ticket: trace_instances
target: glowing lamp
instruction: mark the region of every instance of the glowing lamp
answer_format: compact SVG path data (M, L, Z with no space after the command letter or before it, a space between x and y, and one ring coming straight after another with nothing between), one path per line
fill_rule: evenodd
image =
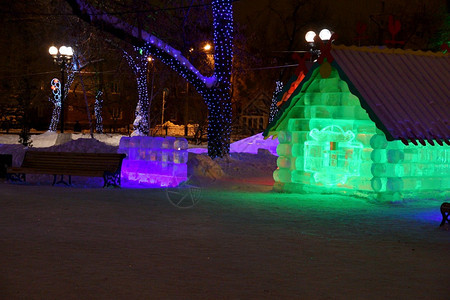
M330 40L331 36L332 35L330 30L326 29L322 29L319 34L319 36L322 41L326 41Z
M203 49L206 51L210 51L212 47L211 44L207 43L204 47Z
M53 56L56 56L58 54L58 50L55 46L51 46L49 49L49 54Z
M305 40L309 43L314 43L314 39L316 35L317 34L313 31L308 31L305 35Z
M66 55L66 51L67 47L65 46L61 46L59 49L59 53L62 55Z
M66 47L66 51L65 55L69 56L73 56L73 51L72 47L68 46L70 47Z

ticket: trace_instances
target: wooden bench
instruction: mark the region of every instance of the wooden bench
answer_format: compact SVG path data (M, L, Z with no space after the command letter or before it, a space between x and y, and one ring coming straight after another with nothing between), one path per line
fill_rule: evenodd
M7 179L13 181L26 181L25 174L49 174L54 176L53 185L61 183L71 186L71 176L103 177L104 181L104 186L112 186L116 187L120 186L120 182L122 161L126 156L125 154L109 153L86 153L60 152L26 151L21 167L13 167L7 168ZM70 178L68 183L63 180L64 174ZM56 178L59 174L62 177L57 183Z
M450 203L446 202L445 202L440 206L440 210L442 215L442 221L440 225L441 228L445 223L445 222L450 223L449 219L450 211Z

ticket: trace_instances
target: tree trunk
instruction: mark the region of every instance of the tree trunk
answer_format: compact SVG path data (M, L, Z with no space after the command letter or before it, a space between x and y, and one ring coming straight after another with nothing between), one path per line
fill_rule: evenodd
M140 135L147 136L149 132L148 116L149 106L147 80L146 76L141 75L136 75L136 79L138 92L138 101L137 108L135 114L136 117L134 127L135 134Z
M228 154L230 149L231 121L231 116L232 114L229 90L214 88L207 92L209 93L202 95L207 103L213 103L208 105L208 129L207 133L208 139L208 154L211 158L222 157Z
M232 50L233 44L233 21L232 0L222 0L220 1L212 1L213 15L214 45L214 56L215 74L217 81L215 85L209 89L207 93L203 95L208 107L208 154L211 158L222 157L228 154L230 150L231 122L232 122L231 94L231 76L232 58L233 54Z
M103 120L102 116L103 104L103 93L102 89L98 89L96 94L96 98L94 106L94 110L96 121L95 129L97 133L102 134L103 134Z

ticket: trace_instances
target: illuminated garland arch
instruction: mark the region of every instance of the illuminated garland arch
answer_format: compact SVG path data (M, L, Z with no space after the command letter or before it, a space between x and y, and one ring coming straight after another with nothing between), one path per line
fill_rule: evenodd
M54 107L53 108L51 121L49 127L49 131L52 132L56 132L58 125L60 116L61 106L61 84L59 80L60 79L54 78L51 82L51 86L53 97L49 97L49 101L53 103Z
M134 46L141 48L146 54L158 59L169 66L188 81L204 99L208 109L208 153L211 158L221 157L229 153L230 146L231 120L232 113L231 106L231 72L233 36L233 21L232 0L212 0L214 43L214 75L209 77L203 76L181 53L153 35L129 24L92 6L84 0L66 0L77 16L87 22L113 34L117 37L130 43Z
M51 80L51 86L53 97L49 97L49 101L53 103L54 107L53 108L51 121L49 127L49 132L56 132L59 124L61 111L61 83L59 79L55 78ZM75 70L71 70L73 71L69 73L65 86L64 101L67 97L68 93L70 87L74 80L75 74Z

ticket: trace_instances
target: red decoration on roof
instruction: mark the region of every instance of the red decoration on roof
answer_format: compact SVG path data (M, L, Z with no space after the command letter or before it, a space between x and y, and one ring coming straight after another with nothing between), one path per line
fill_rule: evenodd
M338 34L334 33L333 33L330 38L327 42L326 44L322 41L318 35L316 35L315 40L316 44L320 44L320 55L318 59L318 63L322 65L324 58L327 58L327 63L331 63L335 60L331 54L331 49L332 41L336 39Z
M297 53L292 54L293 59L297 60L299 64L295 71L295 75L297 76L296 80L292 82L289 89L285 93L280 101L276 104L279 108L283 103L287 101L297 88L305 76L305 75L308 71L308 69L305 62L307 58L308 59L311 58L311 53L308 52L301 56Z
M298 66L295 71L295 75L298 76L303 72L303 74L306 74L308 71L308 69L305 62L306 62L306 60L311 58L311 53L308 52L304 54L303 57L298 54L299 53L294 53L292 56L293 59L298 61Z

